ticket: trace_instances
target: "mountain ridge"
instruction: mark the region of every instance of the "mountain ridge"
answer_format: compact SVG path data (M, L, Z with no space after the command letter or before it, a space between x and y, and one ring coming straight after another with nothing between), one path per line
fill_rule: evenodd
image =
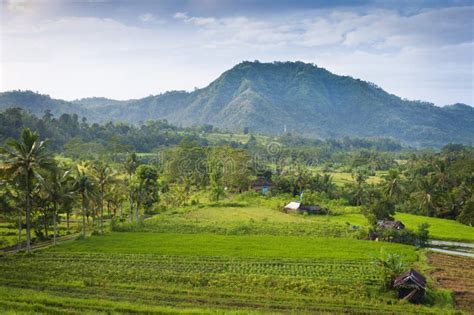
M207 86L192 92L172 91L139 99L120 101L104 98L87 98L69 102L50 98L30 92L0 92L0 109L14 106L24 108L38 115L47 108L55 115L66 113L76 113L94 122L119 121L136 123L152 119L165 119L176 125L187 126L198 124L211 124L224 129L239 131L246 127L254 131L269 134L280 134L286 129L308 137L335 138L346 136L363 137L390 137L407 144L418 146L438 146L451 142L470 144L474 138L474 109L468 105L458 103L441 107L425 102L405 100L384 90L372 83L346 76L339 76L315 65L301 62L283 62L263 63L245 61L224 72Z

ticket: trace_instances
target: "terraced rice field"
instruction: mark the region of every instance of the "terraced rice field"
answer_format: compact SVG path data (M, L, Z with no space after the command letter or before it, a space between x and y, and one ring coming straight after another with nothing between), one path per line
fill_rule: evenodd
M45 251L36 252L30 255L23 254L0 257L0 310L14 309L19 311L53 313L102 313L114 312L137 313L243 313L322 313L326 312L390 314L395 313L436 313L441 310L432 307L407 305L397 302L392 293L380 293L381 275L371 260L382 248L391 252L398 252L407 261L417 260L416 250L408 246L335 238L256 236L232 236L200 234L194 235L154 233L114 233L104 236L95 236L86 240L72 241Z

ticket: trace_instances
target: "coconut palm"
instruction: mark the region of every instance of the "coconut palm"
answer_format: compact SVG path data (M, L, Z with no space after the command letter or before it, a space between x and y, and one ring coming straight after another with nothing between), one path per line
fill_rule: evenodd
M134 201L133 203L134 190L132 184L132 177L134 174L136 170L139 165L139 162L136 153L131 153L128 157L124 164L124 167L129 177L128 180L129 193L130 215L131 220L133 220L133 207Z
M108 186L115 181L116 172L107 165L101 162L96 162L92 167L98 186L98 192L97 197L98 207L100 214L100 228L103 233L103 216L104 200Z
M58 168L49 173L47 177L40 180L41 187L47 198L52 205L53 215L53 225L54 229L53 238L53 243L56 244L57 230L57 223L58 207L61 205L67 204L72 197L72 191L70 183L73 179L70 174L70 171L63 171Z
M86 213L86 209L88 205L89 201L95 194L95 186L92 180L85 171L84 165L77 167L74 182L74 188L81 197L81 204L82 226L82 233L85 238L86 231L86 219L85 221Z
M432 216L432 210L434 206L434 199L436 191L435 192L436 185L435 181L432 176L428 177L424 177L419 179L417 186L417 191L413 195L419 203L419 209L424 211L425 216Z
M388 175L385 179L384 188L384 192L387 197L395 201L401 196L402 191L402 187L400 181L399 173L395 170L390 170Z
M436 160L433 164L435 172L435 177L436 183L442 192L444 192L450 181L448 167L446 160Z
M19 185L24 194L26 217L26 245L27 251L31 251L31 222L32 202L33 180L38 176L38 172L43 169L50 170L55 167L55 163L46 150L46 141L40 141L38 133L34 132L27 128L24 128L20 136L20 140L11 140L7 142L7 146L0 149L0 153L5 156L4 167L3 172L11 177L18 178Z

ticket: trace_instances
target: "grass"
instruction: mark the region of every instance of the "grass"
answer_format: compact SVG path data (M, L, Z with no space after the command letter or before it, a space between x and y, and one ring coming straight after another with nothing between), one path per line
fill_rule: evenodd
M138 233L113 233L84 240L79 240L55 247L53 251L114 253L135 254L181 255L212 256L259 257L315 258L320 259L336 259L367 260L379 254L381 248L391 252L396 252L407 260L412 261L416 259L416 254L412 247L398 244L335 238L305 237L261 235L241 235L185 234L153 233Z
M18 228L15 223L5 222L0 222L0 248L9 247L17 244L18 240ZM58 225L58 231L57 229L58 236L63 236L67 234L67 225L65 220L65 216L64 214L61 221ZM71 222L70 227L71 233L78 229L77 222ZM24 241L26 238L26 230L24 227L22 230L22 240ZM36 236L33 228L31 231L32 239L35 240ZM53 228L51 225L49 231L49 236L52 237L53 232ZM76 220L78 218L73 218Z
M30 255L22 254L0 257L0 313L16 312L33 313L128 313L161 314L187 313L191 314L256 313L292 313L305 314L328 313L367 314L453 313L454 309L450 295L441 290L431 290L430 305L412 305L397 301L394 292L379 291L383 281L381 271L372 261L382 251L399 254L409 265L420 267L420 251L411 246L392 243L366 241L354 239L358 232L364 233L368 222L357 207L348 207L336 203L332 205L334 215L319 215L313 216L283 213L280 208L289 197L268 198L242 195L230 200L169 210L147 220L141 225L119 225L123 232L115 232L67 242ZM418 217L407 214L396 215L410 227L416 227ZM435 231L449 238L445 230ZM360 231L354 230L353 226L361 227ZM419 217L429 222L432 218ZM441 220L446 225L454 222Z
M335 184L340 187L344 186L347 184L354 183L355 181L351 173L347 172L339 171L331 171L333 172L328 172L326 173L333 177L332 178L334 183ZM381 182L382 180L382 176L387 174L384 172L378 171L375 176L368 176L366 182L369 184L377 184ZM317 168L316 170L322 171L321 170Z
M363 228L368 228L368 221L360 212L360 207L336 207L333 211L336 215L319 215L307 216L299 214L287 214L281 211L283 202L261 198L260 202L242 202L238 207L233 203L214 206L207 206L189 207L164 213L145 222L146 231L154 231L158 230L172 232L209 232L221 234L239 234L240 228L244 233L259 234L307 235L328 236L349 236L354 234L350 227L355 226ZM429 224L430 237L434 239L470 242L474 242L474 228L452 220L428 217L405 213L397 213L395 218L402 221L409 229L416 230L418 225L425 222Z
M453 220L442 219L416 215L404 213L397 213L396 219L401 220L408 228L412 229L416 229L418 225L422 223L427 223L431 225L429 229L431 238L436 239L458 241L470 242L474 242L474 228L463 224Z
M417 252L413 247L396 244L382 243L339 238L293 237L256 235L236 236L232 235L147 233L113 233L69 242L47 250L28 255L0 256L0 310L14 309L31 313L145 313L149 314L166 313L236 313L249 314L253 312L274 314L294 312L302 314L327 313L342 313L355 314L432 313L449 312L453 309L399 304L392 294L378 291L383 279L380 271L371 261L373 256L377 256L382 246L386 251L398 253L411 263L417 259Z
M206 139L210 141L210 142L214 144L218 144L220 140L229 141L234 141L239 143L246 144L249 140L251 136L250 134L232 134L214 133L210 133L206 135ZM261 135L254 135L255 138L259 144L264 145L268 144L271 140L269 137Z

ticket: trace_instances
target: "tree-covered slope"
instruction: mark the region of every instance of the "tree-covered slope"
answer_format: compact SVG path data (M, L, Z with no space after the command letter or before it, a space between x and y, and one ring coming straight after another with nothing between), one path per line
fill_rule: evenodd
M439 107L429 103L404 100L383 90L371 83L345 76L339 76L317 66L300 62L277 62L273 63L243 62L225 72L207 87L191 92L175 91L135 100L118 101L102 98L91 98L68 102L56 100L29 92L8 92L0 94L0 108L15 106L22 107L40 115L45 109L50 109L53 113L74 112L87 117L89 121L125 121L134 123L154 119L166 119L173 124L184 126L199 124L210 124L230 130L242 130L245 126L255 131L271 134L280 134L286 129L306 136L322 138L347 136L360 137L390 137L409 144L419 146L438 146L450 142L471 143L474 138L474 108L463 104Z

